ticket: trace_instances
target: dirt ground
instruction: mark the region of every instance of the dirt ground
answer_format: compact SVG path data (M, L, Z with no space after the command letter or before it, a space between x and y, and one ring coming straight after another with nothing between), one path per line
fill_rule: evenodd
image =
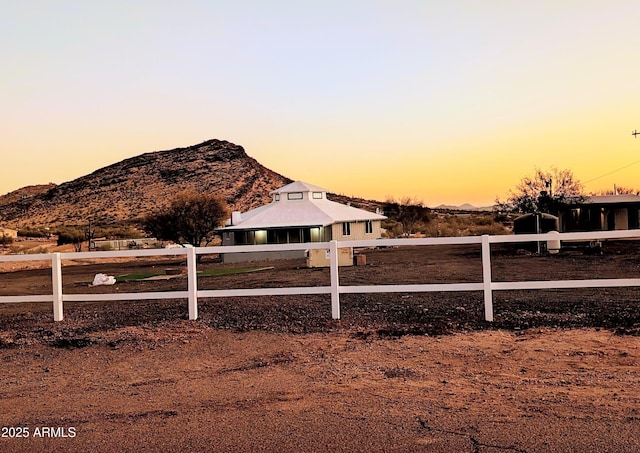
M623 452L640 450L640 292L637 288L597 289L495 292L495 323L484 322L481 293L343 294L341 321L331 320L329 296L294 296L200 300L198 321L188 321L186 300L65 304L65 321L54 323L50 304L4 304L0 309L0 451L274 451L495 452L596 451ZM472 246L367 250L367 265L341 269L341 284L468 282L481 280L480 251ZM634 277L640 276L640 255L635 243L607 243L602 256L585 255L577 249L554 257L537 256L510 249L496 249L493 254L494 280ZM111 287L87 287L96 272L118 275L146 270L180 268L181 261L132 261L126 262L64 263L64 293L186 289L186 279L119 283ZM273 269L251 273L199 278L199 289L328 284L327 269L306 269L300 261L269 262ZM0 272L0 295L44 294L51 290L50 269L32 269ZM230 266L204 259L202 270Z

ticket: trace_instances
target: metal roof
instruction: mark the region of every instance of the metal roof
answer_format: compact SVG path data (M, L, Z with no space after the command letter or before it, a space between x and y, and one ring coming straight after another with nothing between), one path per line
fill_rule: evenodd
M585 199L584 204L607 204L630 203L640 203L640 195L628 194L621 195L608 195L590 196Z
M241 214L239 219L235 220L233 225L226 226L223 230L269 229L267 228L314 226L327 226L335 223L374 220L384 220L385 216L331 201L326 198L326 189L300 181L297 181L272 192L272 194L278 194L302 192L304 195L302 199L289 199L285 196L279 197L274 196L274 201L268 204ZM319 192L323 194L322 198L316 199L309 194Z
M317 186L301 181L296 181L278 189L271 191L270 194L282 193L303 192L327 192L328 190L324 188Z

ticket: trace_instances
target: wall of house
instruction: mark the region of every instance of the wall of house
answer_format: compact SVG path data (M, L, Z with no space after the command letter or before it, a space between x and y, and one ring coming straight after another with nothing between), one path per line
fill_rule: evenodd
M604 230L625 230L633 228L637 228L634 216L635 216L637 207L624 207L622 208L618 208L604 209L605 213L604 218Z
M381 237L381 221L376 220L372 222L372 233L366 233L366 222L350 222L350 235L343 235L343 224L341 223L332 224L332 238L339 241L350 240L356 240L375 239Z
M565 232L621 230L640 228L640 208L636 206L626 206L622 207L608 206L581 206L560 214L561 231Z
M615 210L615 230L624 230L628 229L628 208L620 208Z
M377 220L371 222L371 232L367 234L367 222L349 222L350 228L350 235L343 234L343 223L338 223L325 227L279 228L267 230L238 230L222 232L222 245L243 245L311 242L326 242L332 240L360 240L375 239L381 237L381 221ZM326 251L322 250L307 254L303 251L273 252L225 253L219 255L222 262L229 263L252 261L301 258L306 257L310 260L307 265L314 266L321 266L328 265L328 259L324 256ZM340 265L351 265L353 260L352 249L344 249L340 255Z
M566 232L597 231L605 229L605 218L603 210L599 207L582 206L577 208L573 208L565 212L561 212L559 216L560 222L560 232Z
M0 236L10 237L11 238L16 239L18 235L16 230L5 228L0 228Z

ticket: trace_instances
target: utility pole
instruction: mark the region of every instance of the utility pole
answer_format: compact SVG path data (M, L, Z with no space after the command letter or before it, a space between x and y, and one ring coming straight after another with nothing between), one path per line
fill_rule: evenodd
M639 133L637 130L635 130L632 132L632 136L633 134L634 138L637 138L638 135L640 135L640 131Z
M94 237L95 231L95 226L92 227L92 224L91 219L88 219L88 226L86 230L85 231L85 237L88 243L87 250L91 252L91 243Z

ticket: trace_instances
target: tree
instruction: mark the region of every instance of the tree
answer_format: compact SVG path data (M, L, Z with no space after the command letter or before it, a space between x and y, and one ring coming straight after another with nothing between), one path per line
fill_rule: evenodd
M393 197L388 197L383 208L386 215L402 225L402 231L404 236L408 236L414 233L414 228L418 222L427 223L431 220L431 210L423 205L422 201L408 196L396 201Z
M207 246L215 237L214 232L228 216L229 209L225 203L217 196L205 194L198 194L192 191L179 192L169 205L146 217L143 222L145 231L162 240L171 240L180 244L190 244L196 246Z
M58 231L58 238L57 243L58 245L69 244L73 244L75 252L80 252L82 249L82 244L85 240L85 236L84 231L80 228L64 228Z
M584 201L583 186L573 175L572 171L567 169L562 170L552 167L548 172L537 168L533 175L527 176L521 179L514 191L510 191L507 201L495 200L499 211L528 213L533 212L542 212L557 215L562 207L568 205Z
M639 190L629 187L617 186L612 189L601 190L591 193L591 195L633 195L640 194Z

